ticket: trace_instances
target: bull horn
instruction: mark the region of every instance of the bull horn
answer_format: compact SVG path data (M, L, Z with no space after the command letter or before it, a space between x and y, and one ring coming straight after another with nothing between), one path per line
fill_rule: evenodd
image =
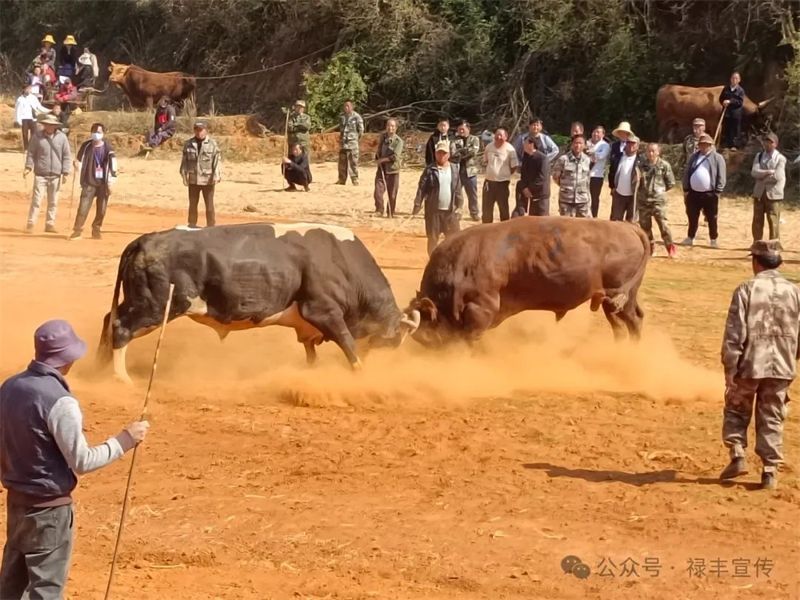
M421 318L421 313L415 309L411 311L410 318L404 315L401 319L400 323L409 327L410 329L410 333L414 333L418 328L420 324Z
M770 103L774 98L774 97L762 101L756 104L759 109L762 109Z

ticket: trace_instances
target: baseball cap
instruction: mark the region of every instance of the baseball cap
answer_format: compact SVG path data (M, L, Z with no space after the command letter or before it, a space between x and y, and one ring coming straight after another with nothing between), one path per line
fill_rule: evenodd
M449 142L443 140L438 142L437 142L435 146L435 152L442 151L449 153L450 151L450 146Z

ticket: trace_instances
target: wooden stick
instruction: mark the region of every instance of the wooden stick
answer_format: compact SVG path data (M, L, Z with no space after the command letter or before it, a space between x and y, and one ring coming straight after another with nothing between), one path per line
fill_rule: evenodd
M288 157L291 151L289 147L288 132L288 122L290 113L290 109L287 108L285 123L284 136L287 149L285 155L281 159L281 172L284 177L285 175L285 163L283 162L283 158Z
M718 137L721 130L721 128L725 113L728 107L729 106L724 106L718 122L718 124L715 132L714 141L714 146L718 145L717 144Z
M138 443L133 450L123 501L121 516L114 549L110 571L104 598L106 600L110 597L110 591L112 586L115 573L117 557L128 508L129 495L138 447ZM140 420L144 420L146 413L157 365L157 361L166 326L169 316L175 284L170 282L168 299L166 305L161 328L156 347L148 385L146 392Z

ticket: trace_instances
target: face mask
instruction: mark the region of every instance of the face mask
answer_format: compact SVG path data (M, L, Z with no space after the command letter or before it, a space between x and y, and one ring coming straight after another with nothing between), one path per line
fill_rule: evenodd
M103 133L101 132L93 132L91 135L93 140L96 141L101 141L103 138Z

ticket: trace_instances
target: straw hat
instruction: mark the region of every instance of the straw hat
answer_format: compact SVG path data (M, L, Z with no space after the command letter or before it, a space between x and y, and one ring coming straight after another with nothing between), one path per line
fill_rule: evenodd
M298 100L295 102L295 106L299 106L305 108L306 108L306 102L303 100Z
M77 43L73 35L67 35L63 42L64 45L77 45Z
M49 43L55 45L56 42L51 34L48 34L44 36L44 38L40 41L43 43Z
M37 122L43 125L54 125L60 127L64 126L59 119L52 114L48 113L38 117Z
M619 137L618 133L626 133L630 136L634 135L629 122L623 121L611 132L615 137Z

